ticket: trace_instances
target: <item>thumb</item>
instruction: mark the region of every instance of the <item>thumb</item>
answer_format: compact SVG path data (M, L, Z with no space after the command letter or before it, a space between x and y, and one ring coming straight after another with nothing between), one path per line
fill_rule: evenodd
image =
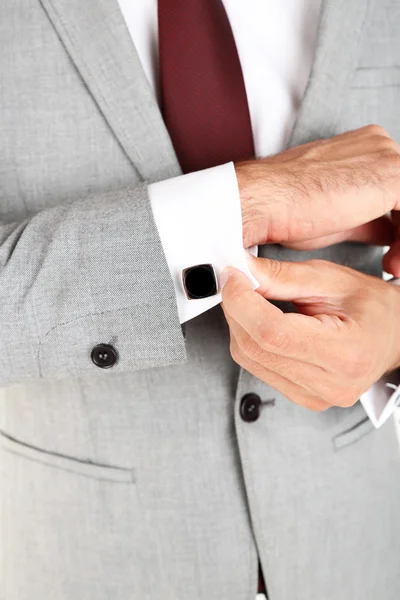
M321 335L321 322L325 327L332 317L314 319L312 314L285 313L252 288L250 281L244 274L233 268L228 268L223 273L220 279L222 290L222 306L229 324L233 321L237 324L264 350L290 357L298 356L300 352L304 353L305 344L315 349L320 347ZM253 259L258 264L254 271L259 279L263 279L262 290L265 291L265 281L271 282L270 289L274 288L275 299L293 299L293 291L292 284L276 274L273 270L276 266L277 261L271 261L267 259ZM277 263L284 266L279 275L284 272L286 266L302 270L301 266L307 264Z
M219 279L221 291L223 290L229 280L231 285L234 281L235 287L245 290L247 289L252 290L250 279L241 271L233 267L226 267L223 271Z
M227 311L235 320L240 323L248 318L255 319L258 314L272 319L272 321L276 326L279 316L283 314L280 309L265 300L258 292L258 290L254 290L250 281L247 276L240 271L232 267L229 267L224 269L220 277L220 285L222 293L222 307L225 313Z
M316 299L320 297L332 299L342 297L346 289L347 278L343 275L348 271L345 267L321 260L312 260L298 263L278 261L265 258L258 258L250 257L249 262L249 268L260 284L256 291L264 297L273 300L291 301L295 302L311 298Z

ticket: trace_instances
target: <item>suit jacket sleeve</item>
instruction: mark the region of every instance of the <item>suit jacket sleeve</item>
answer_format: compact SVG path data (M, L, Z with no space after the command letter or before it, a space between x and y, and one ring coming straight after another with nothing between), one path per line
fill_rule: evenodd
M136 188L89 197L40 212L23 222L0 225L0 386L36 378L54 378L130 371L186 362L184 341L178 316L174 287L151 210L146 184ZM98 343L110 343L116 348L119 358L116 365L106 371L95 366L91 360L91 349Z

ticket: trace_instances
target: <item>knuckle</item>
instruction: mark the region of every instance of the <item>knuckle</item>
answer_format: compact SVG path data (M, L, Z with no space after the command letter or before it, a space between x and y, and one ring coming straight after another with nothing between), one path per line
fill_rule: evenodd
M282 278L283 272L283 266L281 261L271 259L267 258L260 259L265 266L268 273L268 279L273 282Z
M275 330L271 330L265 327L260 330L260 345L264 348L270 348L274 351L279 353L283 352L287 350L290 344L290 340L288 335L284 332Z
M388 159L392 158L395 160L399 155L399 151L400 147L397 141L392 138L382 127L379 132L376 132L371 135L371 142L374 142L374 148L377 153L382 157Z
M359 398L359 394L358 394L353 390L346 390L341 392L339 399L340 403L340 407L341 406L345 408L348 408L352 406L357 402Z
M254 362L259 362L262 357L264 352L262 347L261 347L251 339L244 340L244 345L242 348L245 355Z
M317 388L321 401L329 406L351 407L359 398L356 392L356 386L351 381L347 374L345 374L344 371L338 371L335 373L340 373L340 381L339 376L332 373L332 377L317 386Z
M376 124L377 123L372 123L362 128L363 131L368 135L373 136L386 137L390 137L386 130L380 125Z
M238 341L238 349L236 354L242 357L246 357L252 359L253 359L257 356L258 350L257 344L253 341L251 337L247 335L243 335Z
M273 260L269 259L265 259L268 260L268 271L269 275L273 278L278 278L282 270L282 265L281 261Z
M387 149L392 151L394 155L398 155L398 150L399 146L397 142L392 138L388 137L390 138L383 138L382 143L383 147Z
M380 151L380 159L384 161L386 166L392 166L397 168L400 163L400 156L399 149L396 143L392 142L392 143L385 145Z
M323 399L328 405L333 406L339 406L343 408L348 408L354 405L359 399L359 394L357 394L356 387L353 385L349 384L346 386L345 384L341 384L338 386L332 385L331 389L328 390L324 389Z

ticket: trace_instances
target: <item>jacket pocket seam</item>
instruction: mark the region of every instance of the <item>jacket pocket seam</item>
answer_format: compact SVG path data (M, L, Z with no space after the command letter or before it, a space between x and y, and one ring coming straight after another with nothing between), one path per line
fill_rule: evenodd
M117 483L131 484L135 483L133 470L119 466L97 463L82 459L43 449L26 443L19 440L0 430L0 446L5 452L42 465L89 479Z
M385 88L396 88L400 86L400 66L394 66L390 67L358 67L354 72L350 88L354 89L366 89L377 90Z
M359 441L370 433L375 429L371 421L367 415L360 421L351 427L334 436L332 440L333 446L335 451L339 451L345 448L350 446Z

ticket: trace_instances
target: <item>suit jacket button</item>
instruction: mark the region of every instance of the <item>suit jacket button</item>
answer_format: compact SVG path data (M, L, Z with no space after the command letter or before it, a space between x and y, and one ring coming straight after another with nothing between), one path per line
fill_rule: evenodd
M258 419L260 415L260 411L262 403L261 398L256 394L252 393L248 393L242 397L240 405L240 415L244 422L254 422Z
M104 369L112 367L117 363L118 357L117 353L113 346L106 344L97 344L93 349L91 353L91 358L93 362L96 366Z

